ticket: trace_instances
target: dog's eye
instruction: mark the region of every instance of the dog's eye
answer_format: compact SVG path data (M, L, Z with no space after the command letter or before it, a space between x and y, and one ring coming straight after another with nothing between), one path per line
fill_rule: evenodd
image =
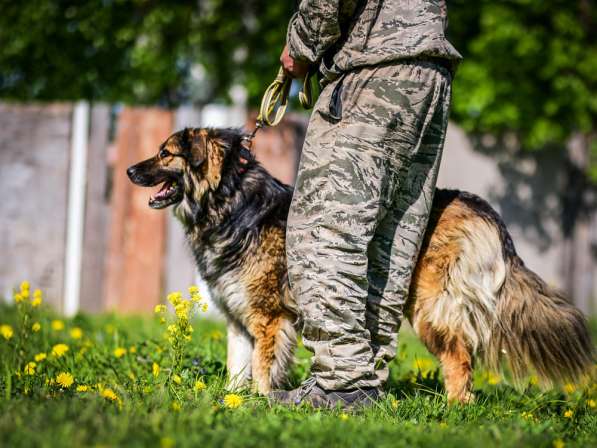
M159 157L163 159L171 155L171 154L168 150L164 149L161 149L159 153Z

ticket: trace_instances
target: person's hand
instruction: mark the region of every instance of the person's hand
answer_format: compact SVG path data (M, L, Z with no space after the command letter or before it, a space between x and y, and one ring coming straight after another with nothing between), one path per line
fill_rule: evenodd
M280 57L280 61L286 73L293 78L304 78L308 71L309 65L303 62L298 61L294 60L289 54L288 48L287 44L284 48Z

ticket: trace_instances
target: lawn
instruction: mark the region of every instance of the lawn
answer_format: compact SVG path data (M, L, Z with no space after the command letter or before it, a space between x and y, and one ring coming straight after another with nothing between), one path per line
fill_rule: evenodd
M467 406L448 405L443 394L442 381L436 361L422 346L407 327L401 331L398 357L393 363L386 396L370 409L353 413L273 406L248 390L231 393L225 390L225 332L222 323L208 321L202 314L203 303L198 294L170 295L175 314L158 308L155 316L136 317L79 315L70 320L60 319L41 303L41 295L25 285L16 294L17 306L0 306L0 446L12 447L51 446L178 446L225 447L246 446L329 447L440 446L444 447L513 446L553 447L597 446L597 386L594 382L583 387L568 384L557 390L541 392L530 377L528 387L516 391L500 376L477 370L475 381L476 403ZM308 375L308 353L300 347L290 384L295 386Z

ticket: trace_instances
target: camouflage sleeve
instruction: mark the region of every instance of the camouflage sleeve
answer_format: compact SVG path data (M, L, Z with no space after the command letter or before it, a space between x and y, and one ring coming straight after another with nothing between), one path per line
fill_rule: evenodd
M287 34L287 42L290 56L294 59L315 63L319 61L327 49L337 41L341 34L339 19L340 0L301 0L298 12L294 14L290 21Z

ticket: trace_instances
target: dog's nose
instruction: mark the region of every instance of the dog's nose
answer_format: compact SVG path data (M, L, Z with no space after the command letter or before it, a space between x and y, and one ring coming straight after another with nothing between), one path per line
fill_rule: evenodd
M132 179L135 173L135 170L134 166L132 166L128 168L127 171L126 171L129 178Z

